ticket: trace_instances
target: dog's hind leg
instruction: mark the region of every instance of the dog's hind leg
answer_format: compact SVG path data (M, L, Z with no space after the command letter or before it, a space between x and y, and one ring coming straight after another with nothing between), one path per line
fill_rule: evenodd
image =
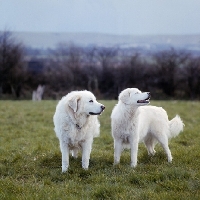
M158 143L159 141L167 155L168 159L168 162L172 162L172 157L171 152L168 145L168 138L166 134L162 134L158 133L157 135L156 133L157 137Z
M154 136L149 135L151 136L146 137L144 140L144 142L148 152L148 155L155 155L156 151L155 152L154 148L157 142L156 141L153 137Z
M122 139L114 139L114 164L116 164L120 163L120 158L122 150Z

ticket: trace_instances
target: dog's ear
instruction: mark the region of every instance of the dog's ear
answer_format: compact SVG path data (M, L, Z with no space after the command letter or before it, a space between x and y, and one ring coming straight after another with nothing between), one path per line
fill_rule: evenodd
M119 95L119 100L121 100L124 104L125 102L125 104L129 102L130 94L131 93L128 87L127 89L123 90Z
M75 96L71 98L68 102L68 106L75 112L77 112L78 108L78 101L80 101L81 97L79 96Z

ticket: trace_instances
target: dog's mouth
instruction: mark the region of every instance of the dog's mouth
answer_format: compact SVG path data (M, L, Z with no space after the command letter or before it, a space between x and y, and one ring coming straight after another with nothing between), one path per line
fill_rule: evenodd
M101 113L105 110L105 106L102 105L101 108L102 109L101 112L97 113L91 112L88 113L91 115L101 115Z
M137 103L149 103L150 101L150 95L149 97L143 100L138 100Z
M89 111L89 115L101 115L103 111L102 109L102 111L98 113L90 112Z
M101 113L102 112L99 113L89 112L90 115L100 115Z

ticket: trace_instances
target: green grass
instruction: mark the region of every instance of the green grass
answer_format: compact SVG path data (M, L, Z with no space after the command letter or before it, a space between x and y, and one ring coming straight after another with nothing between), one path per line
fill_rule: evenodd
M161 106L167 110L170 119L179 113L185 124L185 130L178 137L171 140L169 145L174 159L172 164L167 163L167 158L162 148L158 144L156 147L157 154L153 157L149 157L143 144L139 144L138 165L134 170L130 166L130 151L127 150L122 153L121 162L118 166L113 166L113 140L111 136L110 118L111 110L117 101L99 101L105 104L106 108L105 112L100 116L101 128L101 133L100 137L94 140L89 169L86 171L81 168L81 153L78 159L74 159L70 157L70 167L67 173L61 174L61 155L58 141L53 130L53 124L52 119L57 102L53 101L32 102L30 101L0 101L0 199L21 199L54 199L128 199L147 200L190 199L194 200L200 199L200 102L178 101L152 101L151 105Z

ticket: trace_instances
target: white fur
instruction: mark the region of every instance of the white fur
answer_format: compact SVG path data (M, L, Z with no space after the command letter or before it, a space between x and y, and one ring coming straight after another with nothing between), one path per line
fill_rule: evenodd
M92 148L93 138L99 136L99 131L100 125L97 117L105 108L103 105L97 102L95 96L91 92L87 91L73 91L62 98L57 105L55 113L53 119L55 128L54 129L58 138L60 143L60 147L62 155L62 172L66 172L69 166L69 152L71 149L72 156L77 157L79 148L82 150L82 166L84 169L88 169L91 150Z
M168 162L172 162L172 158L170 150L168 146L168 139L177 136L183 129L184 124L183 123L179 116L177 116L170 121L168 120L168 116L166 112L163 108L154 106L145 106L149 103L150 93L145 92L143 93L139 90L135 88L127 88L120 93L119 98L118 104L114 108L112 112L111 117L112 134L114 141L114 165L120 162L121 151L125 148L130 147L131 151L131 166L135 168L137 164L138 142L144 142L148 151L149 155L154 155L155 153L154 147L158 141L161 144L166 153L168 158Z

